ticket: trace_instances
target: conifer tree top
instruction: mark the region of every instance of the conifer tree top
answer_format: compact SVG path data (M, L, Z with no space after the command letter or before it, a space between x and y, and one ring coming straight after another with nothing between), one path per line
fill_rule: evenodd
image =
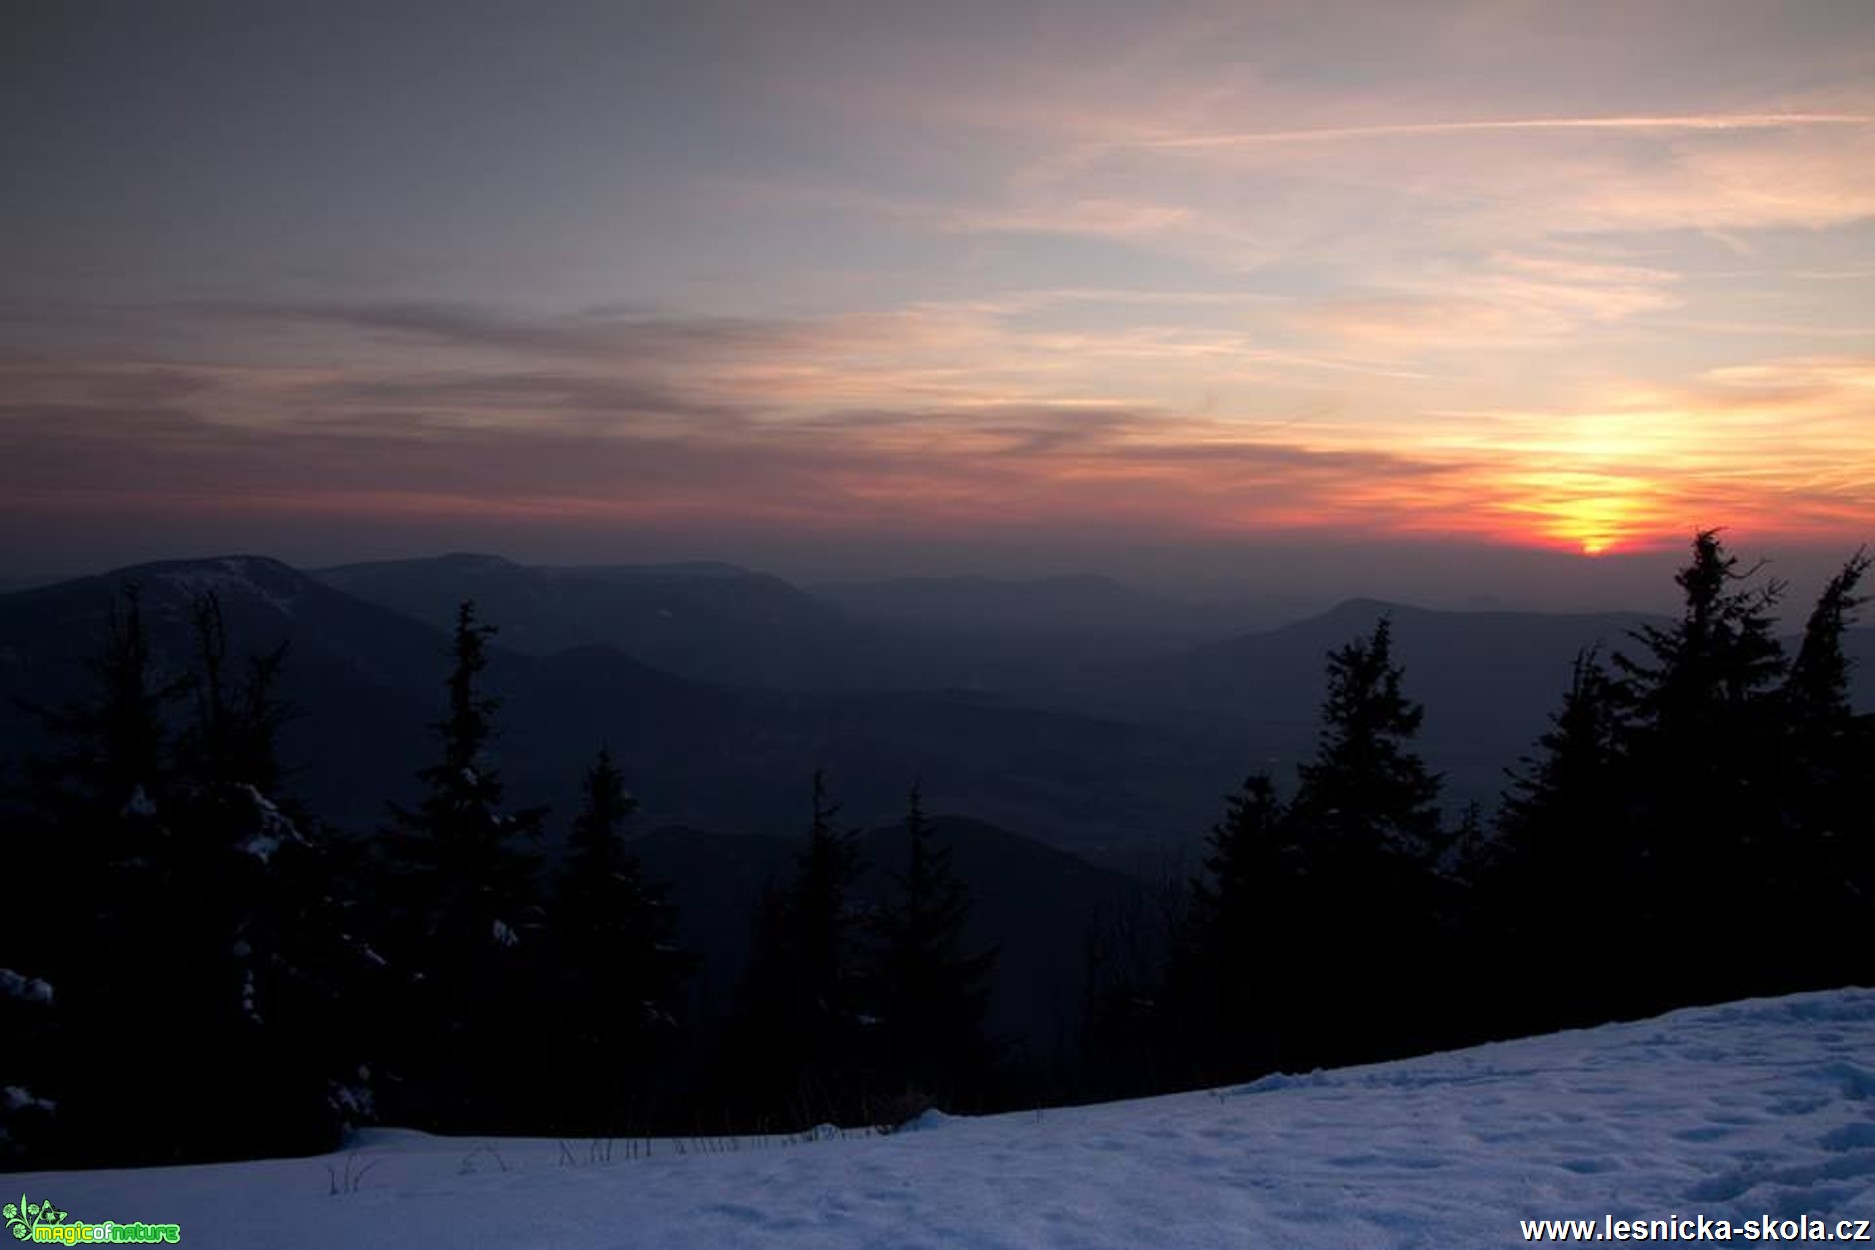
M1328 689L1323 706L1320 740L1314 760L1298 768L1300 783L1294 806L1342 853L1360 856L1391 852L1417 854L1428 851L1437 834L1439 782L1409 745L1423 718L1423 709L1402 692L1403 669L1391 657L1391 621L1383 615L1368 638L1357 639L1329 654L1327 669Z
M490 720L500 701L478 693L477 679L487 666L486 641L497 632L495 626L477 623L474 600L466 600L460 604L450 652L454 662L446 683L448 694L447 718L433 726L444 744L444 765L458 770L474 768L491 734Z

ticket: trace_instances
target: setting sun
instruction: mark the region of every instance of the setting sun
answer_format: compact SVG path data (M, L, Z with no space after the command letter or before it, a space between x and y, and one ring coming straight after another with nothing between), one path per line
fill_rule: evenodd
M193 1244L751 1245L1460 1246L1694 1232L1747 1207L1814 1240L1875 1197L1875 990L1875 929L1875 0L372 0L0 2L0 843L12 889L0 925L0 1163L27 1177L0 1215L18 1238L114 1213L189 1222ZM155 1044L126 1045L118 1019L162 1020Z
M422 20L388 17L344 91L316 88L350 62L286 58L291 91L224 108L216 81L158 91L135 113L58 75L27 100L13 235L23 262L0 273L0 544L31 566L122 557L125 534L156 552L230 530L293 549L374 551L382 524L417 546L460 545L512 522L545 558L585 550L734 558L821 574L847 558L897 574L932 572L963 550L992 550L1016 570L1144 568L1176 582L1165 544L1351 551L1372 539L1599 555L1676 545L1694 523L1748 524L1760 540L1854 546L1875 522L1875 343L1866 291L1875 266L1875 87L1840 54L1847 15L1702 53L1670 6L1613 39L1570 21L1572 57L1509 76L1490 6L1371 6L1370 21L1275 20L1266 6L1052 5L1033 23L990 6L967 21L886 6L860 24L815 7L718 27L689 11L628 38L603 7L542 25L540 57L486 57L508 37L492 27L440 62L423 108L391 67L436 51ZM300 45L127 22L74 43L137 62L145 39L185 59L232 38L259 64ZM93 195L98 170L136 168L125 195ZM291 204L295 229L282 247L276 206ZM305 47L320 46L322 19L307 9ZM227 97L250 90L230 54Z

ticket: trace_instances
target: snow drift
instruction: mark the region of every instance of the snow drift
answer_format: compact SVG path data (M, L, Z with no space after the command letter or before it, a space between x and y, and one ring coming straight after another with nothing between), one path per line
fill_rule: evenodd
M975 1118L928 1116L894 1136L818 1131L787 1139L722 1138L620 1142L444 1138L397 1130L367 1130L337 1156L165 1169L17 1175L5 1187L70 1212L70 1220L179 1223L184 1243L292 1248L447 1246L600 1248L759 1245L788 1247L1495 1246L1522 1244L1522 1219L1683 1217L1875 1219L1875 990L1845 990L1679 1011L1662 1017L1359 1068L1267 1078L1245 1085L1132 1102Z

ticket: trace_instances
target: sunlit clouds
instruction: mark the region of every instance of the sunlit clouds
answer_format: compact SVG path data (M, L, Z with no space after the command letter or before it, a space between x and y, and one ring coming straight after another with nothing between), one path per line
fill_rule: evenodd
M534 525L702 534L742 528L821 542L858 532L1005 542L1155 542L1398 537L1601 554L1679 546L1692 528L1724 523L1757 540L1855 547L1875 521L1875 9L1827 4L1603 6L1544 5L897 6L700 7L660 25L548 7L498 66L476 18L433 47L413 16L388 19L366 68L299 59L279 40L230 34L245 65L210 102L198 86L145 82L141 117L40 80L43 133L13 138L17 168L39 171L1 221L29 259L0 285L0 493L10 529L89 511L119 515L526 517ZM123 153L135 126L178 137L176 170L131 163L106 202L78 172ZM298 147L249 129L256 63L286 75L266 122ZM75 27L59 39L105 68L130 51ZM309 47L333 33L306 15Z

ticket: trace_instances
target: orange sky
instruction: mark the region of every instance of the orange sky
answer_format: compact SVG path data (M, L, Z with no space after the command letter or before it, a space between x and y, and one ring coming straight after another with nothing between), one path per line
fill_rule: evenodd
M234 536L409 521L446 544L457 524L505 517L690 557L726 532L826 543L857 534L1073 549L1083 535L1087 567L1115 542L1373 538L1606 554L1680 547L1693 528L1726 524L1747 541L1854 549L1875 527L1875 6L1818 3L1077 4L690 6L658 20L549 4L523 24L414 5L363 30L308 10L270 28L195 12L176 22L87 24L46 9L0 57L11 116L31 119L0 142L14 185L0 220L19 262L0 281L0 535L15 552L87 517L133 517L147 546L177 517L224 517Z

